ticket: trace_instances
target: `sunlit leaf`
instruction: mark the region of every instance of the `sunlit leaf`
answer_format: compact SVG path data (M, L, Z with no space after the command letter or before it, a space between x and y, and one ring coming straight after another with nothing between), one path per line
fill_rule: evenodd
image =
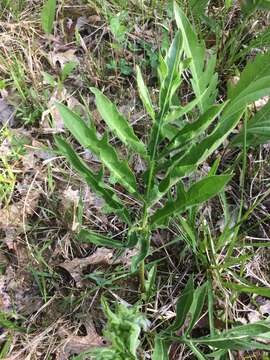
M182 10L174 1L174 11L176 23L182 34L184 51L188 59L191 59L190 64L190 68L192 75L192 80L191 80L193 89L197 98L200 98L199 106L201 113L204 113L214 102L217 92L217 75L215 72L216 59L215 54L211 56L206 66L205 64L206 56L206 51L204 43L199 41L189 21ZM206 94L202 97L203 92ZM207 92L205 93L206 88Z

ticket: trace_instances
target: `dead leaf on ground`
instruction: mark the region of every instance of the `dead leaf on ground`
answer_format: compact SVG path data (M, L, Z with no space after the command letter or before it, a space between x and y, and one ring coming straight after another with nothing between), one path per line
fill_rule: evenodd
M254 102L254 105L250 105L251 108L255 108L258 111L267 104L270 98L269 96L265 96L261 98Z
M70 110L78 112L83 117L88 116L84 107L75 97L71 96L66 92L68 91L64 88L61 90L63 91L55 90L50 99L48 103L48 109L42 113L41 122L41 129L46 133L59 133L64 132L65 128L63 120L58 110L56 109L55 105L56 101L61 103L66 102L67 106Z
M70 62L74 62L78 63L79 61L76 55L75 56L76 49L69 49L69 50L62 52L50 52L49 55L49 59L52 65L55 67L59 64L61 68L63 68L65 64Z
M15 110L13 106L8 103L5 99L1 99L0 97L0 128L5 125L6 125L9 127L13 127L15 124L14 118Z
M100 264L111 265L123 264L125 266L130 266L132 257L137 254L137 249L131 249L133 250L127 249L123 255L114 258L114 254L112 250L103 247L99 247L92 255L84 258L75 258L72 260L68 260L58 265L68 271L71 276L75 281L77 286L79 287L83 286L82 280L83 278L83 271L87 266Z
M270 300L263 299L263 304L259 306L258 310L251 310L249 314L248 312L248 318L250 323L253 323L262 320L266 317L269 317L270 315Z
M82 285L83 270L88 266L90 265L103 264L109 264L113 256L113 251L105 248L98 248L93 254L85 258L74 258L73 260L69 260L62 263L59 266L63 268L67 271L69 272L69 273L75 281L78 287L81 287Z
M61 201L64 211L70 210L70 209L78 206L79 200L80 199L79 190L73 190L71 186L68 187L68 188L64 190L62 199Z
M66 218L68 225L69 226L70 226L72 231L76 231L80 224L77 220L77 210L80 198L80 195L79 190L73 190L71 186L70 186L62 192L61 197L61 211L63 215L63 218Z
M71 333L67 329L63 328L60 331L60 337L67 337L63 344L61 352L62 354L68 356L75 354L79 354L83 352L87 351L95 347L103 347L107 345L107 342L104 337L100 336L97 332L93 323L92 320L87 320L82 324L85 328L87 336L81 336L75 335Z
M50 99L48 103L48 109L42 113L41 120L41 126L42 130L46 133L56 133L63 132L64 130L64 123L62 118L60 114L57 110L55 106L55 102L62 102L66 100L67 98L67 92L65 88L64 87L62 91L55 90Z
M22 233L26 224L27 218L35 213L42 190L41 186L42 182L39 180L33 180L31 176L26 175L21 183L17 183L16 189L21 198L20 200L9 205L4 208L0 210L0 229L4 231L5 235L3 239L4 242L10 250L16 250L16 237L21 233Z

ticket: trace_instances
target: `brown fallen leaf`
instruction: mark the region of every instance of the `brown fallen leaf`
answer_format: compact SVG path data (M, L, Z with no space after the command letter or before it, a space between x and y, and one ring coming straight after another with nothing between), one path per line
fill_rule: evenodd
M6 125L9 127L11 127L15 125L14 122L14 118L15 110L13 106L8 103L5 99L1 99L0 97L0 128L5 125Z
M113 251L105 248L98 248L93 254L85 258L74 258L76 259L66 261L58 265L68 271L69 273L75 281L78 287L82 286L82 279L83 275L82 273L84 268L90 265L101 264L109 264L110 260L113 256Z
M61 102L66 100L67 98L67 92L65 88L63 88L62 91L56 90L53 93L48 103L48 109L42 113L41 120L41 126L42 130L46 133L56 133L63 132L64 130L64 123L62 118L57 110L55 106L55 102ZM52 118L53 121L53 125L51 119ZM51 118L50 117L51 114Z
M129 250L128 248L124 253L124 254L118 257L114 258L114 254L112 250L103 247L99 247L92 255L84 258L77 258L63 262L59 266L63 268L68 271L71 276L75 281L77 286L80 287L82 286L83 271L87 266L92 265L102 264L111 265L123 264L125 266L130 266L131 262L131 258L137 254L137 250L135 249Z
M69 49L69 50L62 52L50 52L49 55L49 59L52 65L55 67L56 67L58 63L62 69L64 65L69 62L79 62L77 56L75 55L76 49Z
M16 246L15 244L16 238L19 234L23 232L25 227L27 218L35 213L41 193L41 181L37 179L36 175L34 179L30 176L25 175L24 179L21 183L17 184L16 189L20 195L20 200L14 203L7 206L0 211L0 228L5 234L3 240L6 244L10 250L14 250Z
M61 354L68 356L75 354L79 354L88 350L95 347L103 347L107 345L106 339L98 334L92 321L88 319L81 325L84 325L87 335L85 336L81 336L75 335L71 333L67 329L63 328L60 331L60 337L67 337L63 344Z

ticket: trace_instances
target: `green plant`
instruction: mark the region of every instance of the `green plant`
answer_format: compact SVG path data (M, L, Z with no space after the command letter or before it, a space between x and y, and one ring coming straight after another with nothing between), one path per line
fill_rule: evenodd
M147 147L136 135L128 122L106 96L96 88L90 88L95 95L97 109L109 128L127 147L128 156L138 153L147 163L147 169L142 180L146 184L143 192L138 191L138 182L127 161L121 160L116 148L110 144L107 131L99 140L93 123L89 126L77 115L62 104L56 105L68 130L72 133L79 143L99 157L102 164L99 174L93 173L67 142L63 138L57 137L56 142L59 150L96 193L103 198L107 206L106 210L117 214L128 225L128 233L126 241L117 241L85 229L78 234L78 239L99 245L122 249L140 246L139 254L133 259L132 270L136 271L140 267L141 290L145 290L145 280L144 259L149 255L151 235L154 230L167 225L169 221L192 208L196 208L223 190L233 175L228 171L221 175L216 175L216 164L209 174L197 182L187 181L189 175L195 172L198 168L224 141L236 126L244 113L247 105L270 93L269 79L270 75L269 63L270 54L258 55L254 61L246 66L237 85L229 91L228 101L216 105L217 87L217 75L215 71L216 56L212 55L206 63L206 50L203 42L199 42L189 22L175 2L174 8L176 22L179 29L164 59L160 54L158 73L160 81L159 104L154 107L142 77L141 71L137 68L137 80L140 97L152 121L152 126ZM195 98L184 106L180 105L177 96L177 91L182 81L181 75L188 68L192 77L190 81ZM118 196L114 188L114 183L119 183L126 192L141 204L141 212L132 213ZM104 180L104 167L110 171L110 184ZM184 114L188 119L188 123L183 120ZM161 200L163 205L158 205Z
M269 339L270 329L270 325L268 320L263 321L259 321L255 323L246 325L235 326L227 330L220 331L215 328L213 314L213 310L212 291L210 282L206 282L198 288L194 289L193 279L190 278L178 301L176 308L176 317L172 325L167 328L164 332L157 335L155 342L155 347L153 355L153 360L169 360L167 347L172 341L184 344L193 352L197 359L202 360L210 358L221 359L227 359L230 352L242 350L246 351L254 349L269 350L269 345L264 343L263 340ZM204 305L208 297L208 311L210 334L206 336L198 337L192 337L192 331L195 324L203 314ZM183 335L173 335L177 331L178 333L181 328ZM200 351L200 346L204 347L204 352ZM209 349L206 352L205 347Z
M242 10L247 13L250 13L258 9L266 10L270 10L270 1L268 0L242 0L241 3Z
M2 0L0 4L0 6L1 16L2 16L7 12L8 12L14 17L18 20L19 17L26 5L26 1L24 0Z
M97 360L109 359L118 360L133 360L138 359L137 355L137 351L140 344L139 336L140 336L141 329L147 330L148 322L136 306L130 307L120 304L116 304L116 308L115 312L112 312L107 302L103 299L102 301L103 309L107 319L107 323L104 332L105 337L112 343L108 348L98 348L94 353L94 358Z
M41 14L41 24L43 29L46 34L51 34L53 27L56 11L56 0L46 0L46 2L44 4Z
M43 77L45 82L49 84L52 88L58 87L59 91L61 91L63 87L64 82L71 74L77 67L78 63L73 61L66 63L61 70L56 80L55 81L55 77L46 72L43 72Z

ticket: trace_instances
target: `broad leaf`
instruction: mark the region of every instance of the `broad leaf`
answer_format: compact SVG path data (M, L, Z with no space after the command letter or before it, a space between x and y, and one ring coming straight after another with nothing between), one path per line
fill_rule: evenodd
M188 327L186 331L185 330L185 335L189 334L193 329L194 326L198 320L202 312L207 292L208 283L207 282L195 290L193 297L193 301L191 306L189 312L191 315Z
M70 110L65 106L58 103L56 106L60 113L63 119L65 125L68 129L74 136L81 145L90 150L95 154L99 156L104 165L108 167L112 174L117 180L121 184L131 193L136 193L136 180L134 175L130 169L127 162L119 160L116 150L109 144L105 134L100 141L97 137L94 128L89 128L81 118L75 113Z
M128 122L115 106L102 92L95 88L91 88L91 90L94 94L96 99L96 105L99 112L103 119L111 130L112 130L121 141L136 152L146 158L147 154L146 149L144 145L138 138L135 134L132 128Z
M167 340L165 340L161 338L157 335L155 338L155 344L154 351L152 355L152 360L167 360L169 359L168 354L169 347L166 341Z
M230 116L236 113L241 109L243 109L249 104L253 102L262 97L270 94L270 52L265 54L258 54L255 59L255 60L250 63L248 63L241 74L240 79L236 86L230 87L228 92L228 96L231 100L224 112L224 116Z
M174 4L174 12L177 25L181 31L183 38L183 45L186 56L191 59L190 64L190 68L192 75L192 87L197 98L201 98L199 105L201 113L204 113L214 102L217 92L217 83L218 79L215 71L216 59L215 54L211 56L206 66L205 64L206 58L206 50L203 42L199 42L196 34L187 18L175 1ZM202 97L203 92L206 94ZM205 93L206 88L207 92Z
M253 147L258 145L267 143L270 139L270 100L265 106L254 115L251 119L247 121L246 138L246 142L247 146L251 146ZM233 138L232 143L233 146L243 146L244 131L242 129L239 134Z
M151 223L154 225L162 224L167 218L173 215L178 215L185 211L190 207L200 204L208 200L219 193L231 179L231 175L221 175L219 176L213 176L207 177L192 185L186 193L185 196L177 197L175 201L170 200L160 209L157 210L151 218Z
M108 206L116 212L126 221L129 223L130 221L128 212L112 190L107 187L105 183L94 173L90 170L84 161L80 158L69 144L63 139L59 137L55 137L55 141L58 148L61 154L65 156L72 166L85 181L96 194L103 198L103 199Z
M193 277L190 277L190 278L186 285L177 302L176 307L176 317L173 324L165 330L168 331L175 331L180 330L184 323L193 301L194 291L194 286Z

